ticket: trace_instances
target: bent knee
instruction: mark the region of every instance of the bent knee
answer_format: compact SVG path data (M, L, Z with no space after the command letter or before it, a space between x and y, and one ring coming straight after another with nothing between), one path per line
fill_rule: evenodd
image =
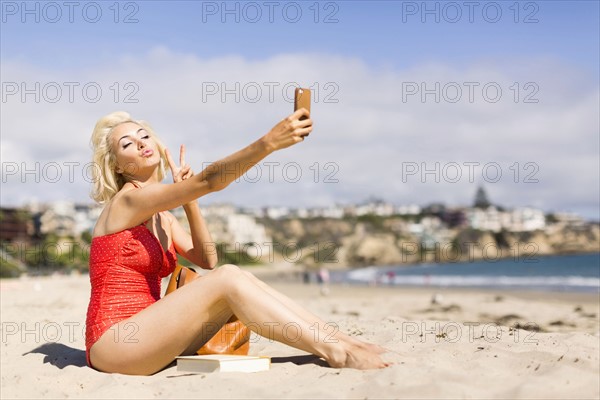
M214 278L218 281L217 285L222 288L225 288L225 293L229 296L233 296L241 290L243 291L247 286L248 280L246 273L237 266L232 264L224 264L212 272Z
M243 271L237 266L233 264L225 264L216 269L217 273L225 275L237 275L243 273Z
M234 282L245 278L245 273L238 266L231 264L225 264L216 269L211 272L216 279L221 279L227 282Z
M228 269L230 266L233 271L228 272L229 274L233 273L241 275L246 278L256 281L258 280L255 275L250 272L249 271L240 269L237 265L228 264L223 266L223 267L228 266Z

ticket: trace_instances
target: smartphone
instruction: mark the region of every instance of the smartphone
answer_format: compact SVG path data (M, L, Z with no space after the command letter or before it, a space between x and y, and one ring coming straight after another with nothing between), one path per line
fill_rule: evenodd
M301 108L307 109L310 114L311 98L311 93L310 89L302 88L295 88L294 105L294 112ZM308 118L304 116L299 119L302 120Z

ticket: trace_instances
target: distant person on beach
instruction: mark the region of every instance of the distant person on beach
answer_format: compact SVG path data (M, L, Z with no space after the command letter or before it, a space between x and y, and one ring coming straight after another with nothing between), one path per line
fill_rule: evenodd
M318 272L318 280L320 287L320 291L322 295L326 296L330 293L329 286L330 277L328 269L324 267L321 267Z
M323 321L255 277L233 265L223 265L217 268L217 253L203 250L214 247L197 202L198 197L222 190L271 153L302 142L312 130L312 122L306 109L300 109L279 122L266 134L248 146L216 162L198 174L194 174L186 162L182 145L178 167L148 123L133 120L126 112L116 112L103 117L97 122L92 135L94 174L93 198L105 206L94 228L90 252L90 270L91 294L86 323L86 353L88 365L100 371L140 375L152 374L169 365L176 356L193 354L209 339L215 325L221 326L234 314L251 329L258 334L322 357L333 367L348 367L360 369L382 368L388 365L379 357L385 350L379 346L363 342L337 331L333 340ZM176 254L205 269L214 270L175 291L168 296L160 299L160 280L174 271L177 261ZM192 233L187 233L169 210L183 205ZM292 323L300 333L287 338L284 328ZM163 185L167 164L175 183ZM321 334L315 334L315 325Z

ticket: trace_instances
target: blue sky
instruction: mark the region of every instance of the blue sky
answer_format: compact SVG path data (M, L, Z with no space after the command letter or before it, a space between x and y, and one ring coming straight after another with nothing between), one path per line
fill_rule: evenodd
M361 58L374 65L400 67L424 61L446 61L464 63L487 57L503 57L510 58L535 54L554 56L592 70L597 70L599 59L599 1L523 1L477 2L467 7L467 2L356 1L317 2L313 1L295 2L298 6L286 6L286 2L275 2L271 7L264 2L141 1L120 3L117 15L114 1L97 2L103 14L96 23L89 23L84 19L83 2L73 8L73 22L69 22L69 7L59 6L62 17L56 19L56 7L44 8L44 2L28 2L29 10L34 10L37 3L39 23L35 23L36 14L26 14L20 2L3 2L2 57L28 60L51 68L82 67L120 55L146 51L157 45L164 45L175 51L188 52L204 57L238 55L252 59L259 59L294 50L339 54ZM94 20L96 7L88 7L85 15ZM12 8L12 3L18 5L15 13ZM269 10L274 14L270 23ZM297 19L296 10L302 11ZM502 15L496 18L498 9Z
M598 220L599 195L599 1L517 1L437 2L385 1L227 2L226 7L240 11L224 15L223 2L177 1L76 2L71 23L65 2L26 2L31 14L23 13L22 2L2 1L0 65L3 84L32 87L50 82L97 82L105 95L95 104L76 96L75 101L33 101L33 96L7 95L3 85L1 133L3 173L2 204L55 200L64 197L65 185L19 172L36 162L83 162L89 158L88 139L97 118L116 109L127 109L138 118L149 120L167 136L162 138L170 148L185 142L198 167L245 145L288 113L290 105L278 91L274 101L236 101L216 95L202 101L206 82L227 85L272 82L298 82L320 88L321 98L312 111L320 128L309 142L273 157L276 162L297 162L304 172L301 181L243 182L207 200L254 206L262 205L319 206L362 201L373 195L398 204L442 201L452 205L470 204L478 184L484 184L494 201L512 207L531 205L550 211L571 211ZM502 180L484 179L478 169L475 179L456 182L443 175L439 183L426 174L406 177L407 165L453 167L457 162L464 177L471 162L500 165ZM437 103L432 96L405 96L408 85L435 87L436 82L449 89ZM80 178L67 183L69 196L76 201L86 201L89 185ZM503 89L501 101L490 103L480 90L487 82ZM326 163L337 166L338 184L327 184L322 181ZM135 84L135 104L123 103L127 82ZM475 100L467 101L465 82L477 82ZM116 81L122 94L118 101L108 95ZM464 91L461 100L452 102L453 84ZM319 183L310 178L319 163ZM424 13L423 5L430 10L438 9L440 14ZM538 180L523 182L529 172ZM273 22L269 21L269 7L273 7ZM522 101L528 94L536 103ZM336 102L323 100L328 93ZM102 14L92 23L98 8ZM293 24L297 9L302 13ZM126 16L138 22L125 23Z

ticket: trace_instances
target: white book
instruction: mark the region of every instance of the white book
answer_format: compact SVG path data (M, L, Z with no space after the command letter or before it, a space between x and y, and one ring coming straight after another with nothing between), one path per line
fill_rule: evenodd
M177 371L186 372L196 372L200 373L219 372L256 372L270 370L271 357L257 356L229 355L195 355L193 356L181 356L177 357Z

